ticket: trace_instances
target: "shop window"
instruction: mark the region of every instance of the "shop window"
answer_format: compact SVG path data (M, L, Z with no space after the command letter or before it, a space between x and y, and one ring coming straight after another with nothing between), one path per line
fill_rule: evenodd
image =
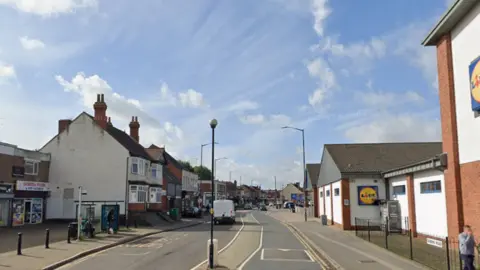
M393 195L405 195L406 193L406 186L404 185L400 185L398 186L394 186L393 189Z
M441 185L441 181L429 181L431 182L426 182L420 183L420 193L424 194L427 193L440 193L442 192Z
M339 193L339 188L335 188L334 191L334 196L339 196L340 192Z
M25 170L25 174L28 175L38 175L39 169L39 161L31 160L25 160L25 165L24 163Z
M130 185L130 192L129 201L132 203L143 203L147 202L147 198L148 188L147 186L134 185Z
M330 190L327 190L326 193L326 197L330 197Z

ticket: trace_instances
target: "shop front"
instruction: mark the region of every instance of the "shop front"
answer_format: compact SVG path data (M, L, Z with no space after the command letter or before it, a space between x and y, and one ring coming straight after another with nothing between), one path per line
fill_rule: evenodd
M12 226L21 226L27 224L38 224L43 222L46 206L46 198L49 190L48 183L44 182L24 181L17 180L16 185L15 196L12 202Z
M0 227L6 227L10 226L10 220L11 213L10 215L11 204L14 197L14 191L13 184L1 183L0 186Z

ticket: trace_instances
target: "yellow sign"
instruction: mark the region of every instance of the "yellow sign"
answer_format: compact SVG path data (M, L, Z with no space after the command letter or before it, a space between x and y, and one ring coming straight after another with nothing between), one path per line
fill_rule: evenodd
M214 213L214 209L212 207L210 210L210 214L213 215Z
M358 189L358 199L359 205L374 205L377 200L377 189L379 189L375 186L359 186Z

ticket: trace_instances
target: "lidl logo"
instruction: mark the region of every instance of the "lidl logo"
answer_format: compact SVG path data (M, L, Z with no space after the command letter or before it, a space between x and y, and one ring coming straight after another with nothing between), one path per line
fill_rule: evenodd
M480 111L480 57L476 59L471 63L469 67L470 79L471 97L472 109L474 111Z
M378 187L376 186L358 186L358 201L359 205L375 205L378 198Z

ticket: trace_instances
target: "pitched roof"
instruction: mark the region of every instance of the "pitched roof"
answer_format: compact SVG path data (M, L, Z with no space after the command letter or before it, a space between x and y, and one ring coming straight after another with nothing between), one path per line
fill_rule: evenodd
M473 9L475 5L479 3L478 0L455 0L454 2L429 33L422 43L422 45L427 46L436 46L441 37L448 33L452 31L461 20Z
M158 160L153 159L146 151L144 147L134 139L128 134L121 130L109 124L105 130L127 150L128 150L131 156L135 157L139 157L155 162ZM93 116L87 113L84 113L88 116L95 122Z
M171 163L177 168L181 170L185 169L184 168L183 165L179 162L164 149L161 150L164 151L165 162L167 163Z
M166 161L164 150L164 149L161 148L153 144L148 148L145 148L146 152L154 159L164 164Z
M416 143L391 143L357 144L329 144L325 145L325 149L331 156L341 173L377 173L417 162L431 158L442 153L442 142L418 142Z
M162 171L163 178L164 177L167 181L169 183L173 183L178 184L181 179L177 179L174 174L172 174L165 166Z
M319 176L321 165L321 163L315 163L313 164L306 164L306 166L307 172L309 176L309 180L311 181L311 185L316 187Z

